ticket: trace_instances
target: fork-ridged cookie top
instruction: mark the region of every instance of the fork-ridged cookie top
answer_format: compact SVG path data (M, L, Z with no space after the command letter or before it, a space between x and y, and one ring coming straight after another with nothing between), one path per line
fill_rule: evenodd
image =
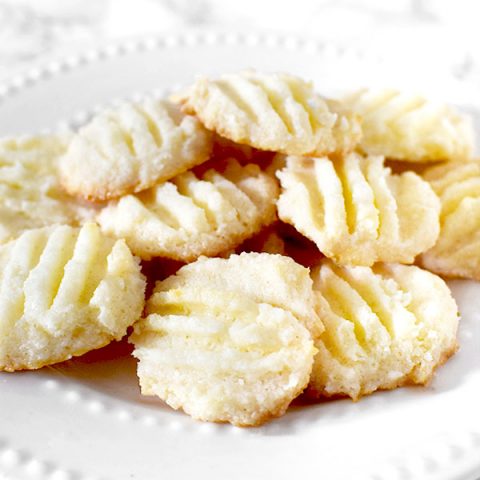
M248 71L243 73L223 75L217 79L199 78L182 98L186 110L197 115L207 128L238 143L250 145L259 149L299 155L319 155L352 150L361 138L361 129L358 117L334 102L328 103L314 91L312 84L301 79L287 74L267 74Z
M424 179L428 181L439 197L441 202L440 225L440 235L434 247L420 257L424 267L437 273L449 276L458 276L480 280L480 162L467 162L462 164L456 164L450 163L428 169L423 174Z
M309 271L289 257L277 254L261 253L252 252L233 255L227 259L202 257L194 263L185 266L175 275L168 278L156 286L156 291L178 288L201 288L207 281L210 288L220 291L225 290L247 296L258 303L264 302L289 311L305 325L314 336L318 335L324 329L317 320L311 297L311 279L304 274Z
M319 317L325 325L325 332L314 342L319 351L316 356L309 389L313 396L347 395L355 399L379 389L388 389L407 384L424 384L430 380L436 367L444 362L455 352L457 347L456 334L458 322L458 312L456 304L445 282L438 277L417 267L394 264L378 264L373 267L341 267L325 259L312 273Z
M439 230L439 200L429 185L416 174L409 172L393 176L389 169L384 167L383 158L376 156L363 157L355 152L334 161L324 158L287 157L287 167L277 173L283 189L278 202L278 214L281 219L293 225L297 230L316 243L321 252L341 264L370 265L376 262L391 262L412 263L415 256L431 247L437 239Z
M474 140L473 130L470 118L457 112L454 108L444 104L435 103L417 95L392 90L372 90L364 89L345 97L341 102L348 108L359 114L362 118L363 138L360 145L366 153L386 156L392 158L415 162L424 162L444 160L459 161L469 159L472 155Z
M46 135L44 136L30 136L0 139L0 243L12 239L27 229L40 227L56 224L78 224L97 214L94 208L81 204L65 194L61 188L57 178L57 171L58 159L66 150L70 135Z
M314 312L311 282L307 270L286 257L267 254L246 253L223 259L201 259L180 269L177 274L157 284L154 292L147 304L148 317L137 324L130 339L135 345L134 355L139 359L138 373L143 394L159 396L174 408L180 408L197 419L232 423L238 425L257 425L272 417L283 414L291 400L300 393L308 382L314 355L312 337L304 324L314 324L318 334L322 327Z
M97 225L90 223L80 229L67 226L57 226L25 231L19 238L0 247L0 370L36 369L46 365L62 361L105 345L114 339L121 339L130 325L140 317L144 303L145 281L138 262L123 241L116 241L104 236Z
M149 99L141 103L125 103L114 109L107 110L97 115L74 136L66 153L61 161L60 170L62 184L69 193L92 200L104 200L132 192L139 192L152 186L158 182L167 180L184 171L207 160L212 149L212 136L194 116L183 114L178 106L168 101Z
M169 181L140 194L126 196L112 203L99 214L98 220L104 232L125 239L134 253L144 259L159 256L185 261L193 261L201 255L214 255L234 247L266 225L274 221L276 217L275 201L278 196L278 187L276 181L253 164L242 166L234 159L230 159L221 171L210 169L199 177L192 172L186 172Z

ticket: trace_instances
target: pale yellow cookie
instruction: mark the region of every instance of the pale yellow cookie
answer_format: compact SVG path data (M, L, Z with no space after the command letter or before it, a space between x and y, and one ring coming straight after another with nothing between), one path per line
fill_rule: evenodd
M238 245L244 240L275 220L276 216L275 202L278 195L278 186L276 180L261 171L257 165L240 166L235 159L230 159L221 171L210 169L199 177L192 172L186 172L145 192L135 195L125 196L113 202L99 214L98 220L103 231L119 238L125 238L127 243L134 253L144 259L159 256L185 261L193 261L201 255L213 256Z
M363 157L355 152L333 161L323 158L288 157L286 168L276 173L282 185L282 192L278 201L278 212L280 219L293 225L296 229L315 243L323 254L341 264L370 265L376 262L389 262L412 263L415 257L435 244L439 230L439 200L427 182L411 171L395 176L384 165L382 156Z
M145 190L158 182L167 180L184 171L207 160L212 148L212 136L194 116L183 114L178 106L166 100L147 99L141 103L125 103L114 109L107 110L97 115L75 135L61 161L60 170L62 185L71 194L92 200L103 200L120 196L127 193Z
M196 114L207 128L235 142L252 146L259 149L299 155L321 155L352 150L361 138L361 129L358 117L336 102L329 103L314 91L312 84L292 75L282 74L270 74L248 71L239 73L222 75L219 79L199 78L190 89L179 98L186 111Z
M341 102L362 117L363 138L360 145L366 153L385 156L391 158L414 162L427 162L443 160L461 161L471 158L473 150L474 137L471 119L450 106L430 101L418 95L400 92L392 89L378 90L364 89L346 96Z
M65 194L61 188L57 178L57 171L58 159L66 151L70 135L46 135L44 136L27 136L15 138L5 138L0 140L0 243L12 239L27 229L40 227L56 224L79 224L94 216L97 212L93 207L79 202Z
M440 229L440 234L435 246L423 254L420 258L421 265L434 272L447 276L456 276L480 280L480 162L467 162L463 164L450 163L428 169L424 174L424 179L428 181L441 200Z
M409 384L426 384L431 378L436 368L447 360L457 349L456 335L458 323L458 312L456 304L445 282L435 275L416 267L396 264L378 264L373 267L340 267L325 259L312 273L319 317L325 326L325 330L315 343L318 350L315 360L308 393L314 396L349 396L355 400L379 389L390 389Z
M181 408L194 418L206 421L228 422L241 426L259 425L269 419L283 414L292 400L299 395L308 383L315 351L310 330L318 337L323 328L314 311L312 284L307 270L289 258L278 255L246 253L225 258L201 259L180 269L176 275L158 283L147 305L147 318L137 323L129 340L135 345L134 356L139 359L138 372L142 393L159 397L176 410Z
M124 336L128 327L140 317L144 304L145 281L138 261L131 253L123 241L116 241L104 236L97 225L89 222L80 229L67 226L58 226L29 230L16 239L0 247L0 370L12 371L23 369L34 369L65 360L103 346Z

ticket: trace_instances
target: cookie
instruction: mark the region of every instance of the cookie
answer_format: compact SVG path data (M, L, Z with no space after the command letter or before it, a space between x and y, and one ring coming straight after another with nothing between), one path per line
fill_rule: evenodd
M322 329L314 310L311 280L307 270L289 258L278 255L245 253L224 259L201 259L180 269L177 274L157 284L153 294L147 304L147 317L135 325L130 341L135 345L134 356L139 359L138 372L142 393L159 397L176 410L181 408L194 418L206 421L228 422L241 426L259 425L269 419L283 414L290 403L307 385L312 367L314 352L311 330L318 336Z
M140 317L144 304L145 281L138 262L123 241L116 241L104 236L97 225L89 222L80 229L67 226L57 226L28 230L15 240L0 246L0 370L11 371L25 369L36 369L46 365L53 364L101 347L124 336L128 327Z
M207 128L237 143L249 145L258 149L297 155L321 155L352 150L361 138L361 128L358 116L350 112L342 105L333 101L329 103L314 91L312 84L292 75L282 74L267 74L249 71L224 75L217 79L199 78L189 90L177 99L183 104L185 111L196 114Z
M428 162L444 160L463 161L471 158L474 146L474 137L471 119L451 106L430 101L418 95L400 92L395 90L377 90L363 89L349 95L342 99L341 103L362 117L363 137L359 145L365 153L376 155L382 155L390 158L413 162Z
M104 111L96 116L74 136L65 155L61 158L60 171L62 185L68 193L91 200L100 201L147 189L159 182L167 180L207 160L212 148L212 136L194 116L183 114L178 106L166 100L148 99L141 103L125 103L114 109Z
M68 224L77 225L94 217L97 212L92 206L79 202L65 194L61 188L57 178L57 169L59 157L66 151L70 135L45 135L0 139L0 243L13 239L27 229L42 227L54 224Z
M424 172L423 176L430 184L441 200L440 229L440 235L435 245L420 257L420 263L427 269L445 276L454 277L461 277L480 280L480 162L467 162L462 164L456 164L450 163L431 168Z
M126 239L127 243L134 253L144 259L160 256L188 262L196 259L201 255L213 256L226 250L233 248L268 224L273 222L276 217L275 201L278 196L278 186L276 180L260 170L258 166L253 164L242 166L234 159L229 159L221 170L210 169L200 176L191 171L182 174L145 192L120 198L101 211L98 217L98 221L103 231L116 237Z
M340 267L325 259L312 273L319 317L326 329L315 342L317 350L308 393L313 397L348 396L355 400L380 389L392 389L403 385L428 383L437 367L448 359L457 349L456 335L458 323L458 312L456 304L445 282L435 275L414 266L394 264L378 264L371 268L354 266Z
M287 167L277 173L282 189L277 206L280 219L291 224L301 233L314 242L322 253L340 264L363 265L368 266L378 262L412 263L415 257L435 244L439 230L439 200L428 183L412 172L406 172L400 175L391 174L389 169L384 167L383 157L377 156L363 157L355 152L333 161L323 158L287 157Z

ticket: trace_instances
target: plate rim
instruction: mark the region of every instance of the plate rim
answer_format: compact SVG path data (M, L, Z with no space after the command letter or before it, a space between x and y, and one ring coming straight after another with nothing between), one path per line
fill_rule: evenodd
M304 50L313 54L329 54L339 57L355 56L358 60L363 58L380 65L388 60L385 56L378 52L368 52L359 47L347 47L338 45L334 42L297 34L263 31L228 31L220 29L194 30L122 38L118 40L101 42L98 46L45 61L41 61L37 64L11 76L7 76L0 83L0 108L3 101L12 95L20 94L23 90L61 74L78 69L119 56L139 53L150 50L159 50L177 47L187 48L193 46L215 47L225 42L232 46L259 46L284 49L292 51ZM467 462L462 457L457 460L457 464L466 463L458 474L458 479L477 478L480 474L480 461L471 457L471 461ZM7 455L20 458L23 464L34 461L36 457L26 455L21 449L17 449L0 438L0 457ZM372 479L379 478L378 473L374 470L365 473ZM4 470L0 462L0 479L2 474L8 475L10 471ZM471 453L480 452L480 443L472 448ZM54 474L50 473L36 478L51 478ZM470 433L480 434L480 430L473 430ZM57 470L61 472L66 470L59 466Z

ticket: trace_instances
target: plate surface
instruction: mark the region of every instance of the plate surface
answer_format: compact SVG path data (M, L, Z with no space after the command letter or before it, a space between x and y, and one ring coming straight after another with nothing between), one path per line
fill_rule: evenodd
M375 394L356 403L346 400L295 406L285 416L258 429L241 429L227 425L201 424L153 399L139 396L134 362L126 344L119 343L56 366L33 372L0 375L0 478L51 480L98 480L216 478L251 480L305 478L390 480L428 479L441 480L472 479L480 475L480 284L456 280L450 283L462 314L459 336L461 351L443 367L428 388L407 388ZM267 71L288 71L314 80L319 90L327 94L368 85L391 85L427 93L464 107L477 115L480 110L480 87L467 79L427 69L421 61L384 59L363 52L345 51L313 41L252 34L242 35L215 33L187 34L137 40L109 46L34 69L0 87L0 135L36 132L61 126L74 127L82 123L99 107L121 98L136 98L148 93L161 94L190 82L196 74L212 74L252 67Z

